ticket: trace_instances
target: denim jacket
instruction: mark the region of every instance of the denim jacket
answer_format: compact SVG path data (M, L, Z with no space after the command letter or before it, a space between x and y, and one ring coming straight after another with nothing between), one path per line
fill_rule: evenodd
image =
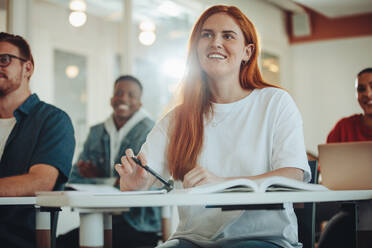
M110 137L105 127L103 122L90 128L90 130L82 152L80 155L78 160L90 160L100 169L104 172L104 177L106 178L110 177L111 172L110 159ZM148 232L158 232L161 228L161 211L159 207L150 207L142 208L132 208L127 212L123 212L123 218L134 228L139 231ZM139 152L142 145L145 141L148 134L154 125L154 123L150 118L145 117L132 128L122 140L118 154L115 159L115 163L120 163L121 156L125 151L126 149L131 148L136 155ZM69 182L70 183L86 183L97 184L102 183L104 178L84 178L80 175L76 163L73 167ZM116 170L113 174L118 177Z

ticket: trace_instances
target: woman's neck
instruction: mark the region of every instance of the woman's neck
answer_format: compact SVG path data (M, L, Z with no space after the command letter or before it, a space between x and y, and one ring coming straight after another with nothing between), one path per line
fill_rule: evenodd
M247 90L242 88L239 82L239 79L226 78L222 79L213 79L209 78L208 81L209 88L212 96L212 101L216 103L229 103L237 101L245 97L250 94L251 90Z

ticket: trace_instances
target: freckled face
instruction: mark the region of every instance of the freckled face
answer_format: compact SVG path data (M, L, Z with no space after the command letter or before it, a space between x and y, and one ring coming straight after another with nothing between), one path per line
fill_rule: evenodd
M198 56L202 69L204 70L208 77L219 77L227 75L231 76L232 75L239 76L240 69L242 61L247 61L251 54L250 45L245 45L245 41L244 36L240 28L233 18L226 14L222 13L217 13L208 18L203 25L197 47Z

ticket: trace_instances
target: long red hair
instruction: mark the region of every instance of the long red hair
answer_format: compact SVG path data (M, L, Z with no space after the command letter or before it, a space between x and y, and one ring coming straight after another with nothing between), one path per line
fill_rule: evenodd
M257 64L259 46L257 34L254 26L250 20L236 7L232 6L217 5L209 8L202 14L194 26L189 42L187 61L187 71L185 74L181 91L179 95L180 105L174 109L170 122L169 137L170 137L168 146L167 157L170 174L177 180L183 180L184 175L196 166L197 160L203 146L204 128L204 118L208 117L213 112L210 92L206 80L206 76L200 65L197 52L197 46L203 25L208 18L214 14L219 13L224 13L232 17L239 26L244 36L246 45L250 44L254 44L254 50L248 62L241 65L239 78L242 89L250 89L270 87L278 87L267 83L263 80Z

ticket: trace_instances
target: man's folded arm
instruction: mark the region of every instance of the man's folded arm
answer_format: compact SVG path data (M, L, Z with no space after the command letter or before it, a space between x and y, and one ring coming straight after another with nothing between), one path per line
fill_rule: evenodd
M34 164L30 169L28 173L20 175L0 178L0 197L19 196L34 196L36 191L49 191L53 190L59 174L59 170L55 167L50 165L44 164Z

